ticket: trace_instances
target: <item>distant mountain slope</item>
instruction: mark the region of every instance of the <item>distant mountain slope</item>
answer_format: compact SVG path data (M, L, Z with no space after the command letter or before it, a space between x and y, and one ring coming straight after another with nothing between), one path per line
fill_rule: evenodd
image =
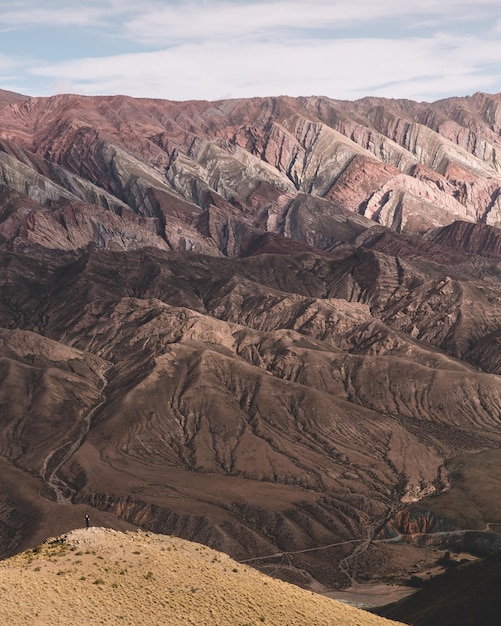
M29 98L28 96L24 96L20 94L6 90L0 89L0 108L7 105L17 102L20 102Z
M357 213L400 232L422 232L460 220L500 224L501 167L496 156L500 141L497 129L501 98L478 93L475 97L440 102L431 105L371 98L352 103L319 98L279 98L185 103L127 98L122 96L94 98L67 95L48 98L18 98L0 112L0 179L9 187L55 209L76 199L113 210L126 220L131 211L150 221L150 229L172 248L238 256L256 230L275 232L327 251L343 242L338 233L339 213ZM305 210L304 195L324 201ZM11 216L9 237L14 236ZM15 221L26 220L26 212Z
M405 580L411 567L434 565L436 546L480 550L469 543L470 531L480 532L484 554L497 548L500 498L491 459L501 442L501 365L499 345L501 323L499 118L500 96L483 94L429 104L369 98L352 103L320 98L279 98L183 103L122 97L78 97L29 98L4 93L0 115L0 464L5 493L0 499L0 552L6 556L53 533L55 510L60 530L73 528L80 507L92 507L92 516L198 540L300 585L345 585L354 580ZM474 465L485 489L462 491L458 459Z

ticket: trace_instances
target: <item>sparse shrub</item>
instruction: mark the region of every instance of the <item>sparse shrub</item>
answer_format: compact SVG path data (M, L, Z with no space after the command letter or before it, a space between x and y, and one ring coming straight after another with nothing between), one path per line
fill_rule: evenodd
M39 546L34 547L32 551L36 554L40 554L42 551L42 545L37 545Z
M34 568L34 571L39 572L37 571L41 571L41 567L39 566L38 566Z
M144 576L145 579L149 580L154 578L154 575L152 571L148 571Z
M450 552L448 551L446 551L442 557L441 557L437 560L437 564L445 566L448 566L450 563L451 559Z
M238 569L237 568L233 568L232 570L234 573L238 573Z
M407 584L412 587L416 587L421 588L425 586L426 585L426 581L419 577L415 575L412 575L408 580Z
M461 564L460 561L452 559L449 551L447 551L443 556L437 560L437 564L447 568L453 568L458 566Z
M93 584L100 585L106 584L105 583L105 581L101 578L99 578L95 580Z
M264 623L266 618L264 617L266 616L260 616L259 619L262 623Z
M112 584L112 588L118 588L118 586L119 586L117 582L113 582Z

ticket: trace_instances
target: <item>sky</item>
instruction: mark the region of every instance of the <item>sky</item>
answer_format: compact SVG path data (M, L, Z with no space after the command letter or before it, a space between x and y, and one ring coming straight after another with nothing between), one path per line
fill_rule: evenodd
M322 95L337 99L354 100L371 95L431 102L445 97L469 95L476 92L501 93L501 0L271 0L7 0L0 0L0 88L32 96L47 96L62 93L90 95L124 95L175 100L215 100L243 97L284 95L295 96Z

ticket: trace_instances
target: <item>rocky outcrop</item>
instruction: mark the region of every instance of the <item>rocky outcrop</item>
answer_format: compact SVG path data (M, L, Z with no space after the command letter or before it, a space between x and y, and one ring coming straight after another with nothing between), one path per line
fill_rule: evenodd
M404 535L410 539L414 536L417 538L422 535L432 535L435 533L447 533L459 530L457 525L453 520L442 518L429 511L413 511L407 509L396 514L395 516L387 526L386 531Z
M10 248L28 249L33 245L62 250L83 249L92 244L102 248L135 249L150 246L165 250L170 248L165 240L157 233L160 229L159 220L152 218L142 218L130 212L123 217L109 211L103 211L100 207L75 200L57 208L49 209L25 196L15 192L4 186L0 188L0 196L3 201L0 216L0 234Z
M433 233L430 233L429 239L442 246L446 246L455 249L459 249L472 254L494 258L501 258L501 231L488 225L479 223L475 224L461 221L456 221L451 224Z

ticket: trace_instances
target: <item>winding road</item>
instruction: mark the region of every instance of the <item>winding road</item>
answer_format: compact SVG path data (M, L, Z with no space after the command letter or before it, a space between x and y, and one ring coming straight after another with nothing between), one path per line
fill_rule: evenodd
M340 561L339 567L345 576L349 579L352 586L358 585L354 575L354 571L359 556L368 549L372 543L396 543L404 540L408 537L438 536L442 535L447 536L455 535L460 536L465 533L470 532L486 533L491 532L497 534L496 531L491 530L491 526L501 526L501 524L494 522L487 522L485 529L464 529L453 531L442 531L434 533L414 533L410 535L399 534L394 537L383 539L374 539L374 535L377 529L381 527L381 521L374 521L366 530L366 537L361 539L352 539L294 551L282 551L271 554L241 560L238 562L244 564L264 560L287 557L294 555L317 551L324 550L334 547L351 544L358 544L352 552L346 557ZM395 514L394 509L389 515Z

